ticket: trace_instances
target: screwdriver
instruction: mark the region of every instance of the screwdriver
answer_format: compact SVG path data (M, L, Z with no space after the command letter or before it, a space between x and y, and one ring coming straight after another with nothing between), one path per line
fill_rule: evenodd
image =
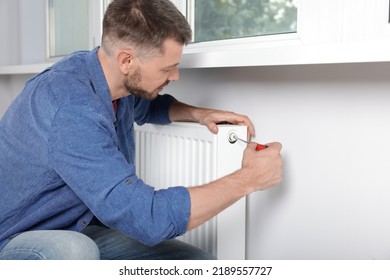
M256 147L255 150L258 151L263 150L267 148L268 148L268 146L263 144L256 143ZM249 144L249 142L237 137L237 139L247 144Z
M231 140L235 142L234 140L239 140L247 144L249 144L249 142L242 139L238 137L236 133L231 133L229 136L229 141L231 141ZM255 149L256 151L260 151L265 149L269 147L268 146L263 144L256 143L256 147Z

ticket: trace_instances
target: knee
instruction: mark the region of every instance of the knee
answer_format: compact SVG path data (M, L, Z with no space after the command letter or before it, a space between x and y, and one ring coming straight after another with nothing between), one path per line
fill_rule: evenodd
M46 230L48 231L34 231L22 233L11 240L6 246L0 254L0 259L20 259L24 260L28 259L45 260L95 260L100 259L100 252L98 246L92 239L85 235L77 232L56 230L54 231Z
M50 255L46 256L50 259L75 260L96 260L100 259L100 252L98 247L96 243L90 238L82 233L68 231L63 234L61 242L56 242L53 246L52 250L54 254L50 256Z

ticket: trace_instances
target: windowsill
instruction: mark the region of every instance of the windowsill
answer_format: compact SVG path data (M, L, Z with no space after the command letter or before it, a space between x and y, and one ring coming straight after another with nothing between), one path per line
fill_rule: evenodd
M215 48L194 50L185 51L180 67L181 69L200 68L244 67L257 66L297 65L351 63L378 62L386 62L390 61L390 40L375 40L355 42L304 45L300 39L292 39L280 44L268 44L255 47L248 47L234 48L219 51Z

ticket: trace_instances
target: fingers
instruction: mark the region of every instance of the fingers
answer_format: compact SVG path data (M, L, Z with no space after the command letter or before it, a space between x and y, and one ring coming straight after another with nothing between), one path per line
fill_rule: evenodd
M276 150L279 152L282 150L282 144L278 142L273 142L272 143L268 143L265 145L270 146L268 147Z
M247 126L248 130L248 139L252 139L250 138L253 137L255 133L254 126L252 122L247 116L238 114L232 113L233 115L231 116L232 118L229 122L233 124L242 125Z
M217 124L213 123L206 124L207 128L208 126L209 131L213 133L213 134L217 134L218 132L218 128Z
M217 133L218 129L217 124L225 122L232 124L238 125L242 125L247 126L248 130L248 139L252 139L250 138L254 136L254 126L250 119L247 116L225 111L212 111L203 117L199 122L205 124L212 133Z

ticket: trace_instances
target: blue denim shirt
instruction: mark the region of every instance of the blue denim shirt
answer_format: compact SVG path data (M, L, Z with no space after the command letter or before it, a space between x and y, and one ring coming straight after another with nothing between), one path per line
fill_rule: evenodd
M152 245L164 240L173 238L186 232L190 210L190 200L188 190L181 186L173 186L163 190L157 190L146 184L136 176L134 162L134 122L141 125L145 123L169 124L168 109L174 98L168 95L162 95L152 101L129 96L119 100L117 116L115 116L108 86L95 50L88 52L77 52L62 60L27 82L24 89L11 105L0 122L0 251L11 237L23 231L43 229L59 229L80 231L88 225L94 216L108 227L121 231L145 244Z

